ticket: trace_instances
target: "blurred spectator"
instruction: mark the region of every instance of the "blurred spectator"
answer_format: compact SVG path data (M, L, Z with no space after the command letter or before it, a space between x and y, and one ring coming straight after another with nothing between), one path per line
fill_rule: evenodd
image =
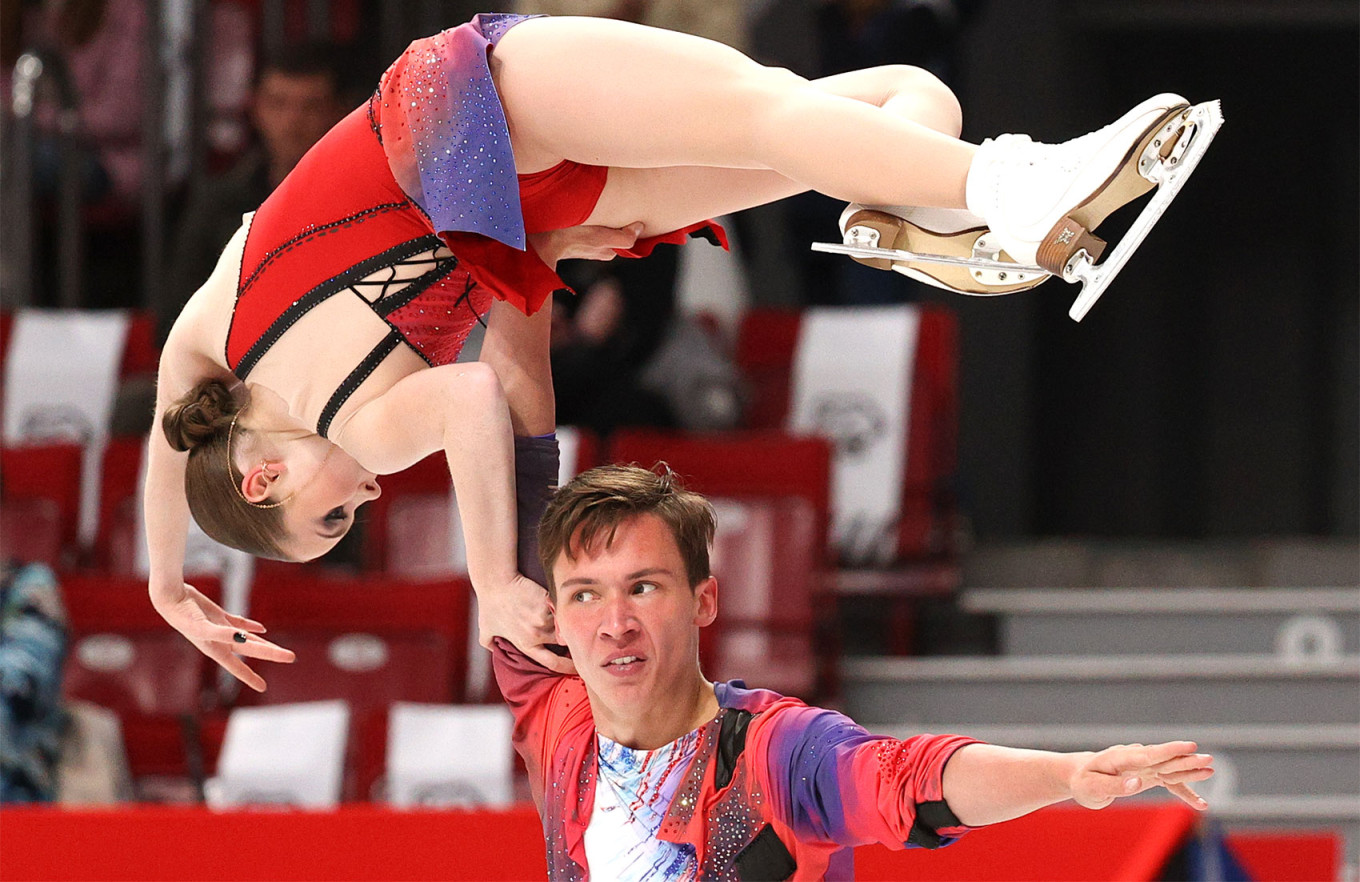
M514 11L521 14L578 15L612 18L692 34L721 42L746 52L748 48L746 21L746 0L624 0L515 0Z
M831 0L820 5L816 14L820 67L815 76L829 76L857 69L884 65L903 64L925 68L951 86L956 83L958 39L963 27L985 0ZM805 293L803 303L813 305L906 303L917 299L929 289L898 274L873 270L840 256L812 252L804 246L794 248ZM787 207L790 235L795 243L839 240L837 221L846 204L809 191L791 199Z
M13 67L22 51L45 48L59 56L68 68L78 101L83 152L81 164L83 195L89 202L113 192L124 201L135 203L141 184L141 124L145 4L140 0L0 0L0 59L5 97L12 94ZM40 195L55 191L55 146L40 140L35 165L35 184ZM45 132L55 128L50 119L54 108L50 102L42 106L38 120Z
M966 19L981 5L980 0L836 0L822 5L817 24L821 39L822 76L861 68L900 63L923 67L947 82L954 80L957 36Z
M157 317L159 335L162 341L186 301L209 275L223 247L240 225L243 214L255 210L300 160L307 150L348 111L339 51L328 43L306 43L287 47L262 62L251 105L251 119L258 136L258 144L247 152L226 172L205 181L191 192L180 222L166 288L161 294L162 301L152 305Z
M558 267L564 279L580 293L578 297L559 296L554 305L552 344L552 368L559 423L584 426L604 435L621 426L673 427L676 420L663 396L643 386L638 377L664 341L675 314L675 285L679 252L675 246L661 246L649 258L603 263L564 260Z
M0 803L51 802L56 796L57 772L64 715L61 706L61 678L67 646L66 617L53 573L43 565L14 566L6 564L0 567Z

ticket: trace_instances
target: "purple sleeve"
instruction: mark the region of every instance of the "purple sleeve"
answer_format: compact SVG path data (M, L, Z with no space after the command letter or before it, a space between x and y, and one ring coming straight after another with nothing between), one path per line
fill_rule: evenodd
M904 740L875 736L840 713L802 706L778 709L765 724L762 740L770 793L782 818L798 837L852 846L877 842L896 848L911 846L933 848L949 844L966 831L946 805L942 791L943 768L954 751L974 740L958 736L923 735Z

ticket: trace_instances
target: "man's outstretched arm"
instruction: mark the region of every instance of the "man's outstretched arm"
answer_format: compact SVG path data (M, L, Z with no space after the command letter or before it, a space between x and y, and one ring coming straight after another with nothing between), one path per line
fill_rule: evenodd
M1195 742L1181 741L1152 745L1117 745L1096 753L1058 753L971 743L957 750L946 764L942 783L944 799L960 822L972 828L1016 818L1048 805L1070 799L1087 808L1100 809L1117 799L1161 785L1198 811L1209 807L1188 785L1212 776L1212 756L1196 752Z

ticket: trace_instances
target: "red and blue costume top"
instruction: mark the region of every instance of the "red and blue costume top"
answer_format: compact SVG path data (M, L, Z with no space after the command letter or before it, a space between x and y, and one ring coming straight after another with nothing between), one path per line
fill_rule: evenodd
M348 291L366 301L392 328L391 335L355 369L360 376L401 342L408 345L433 365L454 361L472 325L482 320L492 298L506 300L531 315L563 282L526 244L526 235L578 225L587 220L605 186L609 169L566 161L539 173L517 176L506 120L488 66L488 52L523 16L481 15L463 25L415 42L386 71L375 94L321 139L255 213L248 231L226 350L227 363L242 380L270 347L311 309L328 298ZM680 243L693 234L706 236L726 247L725 233L715 223L707 222L639 242L622 256L643 257L661 242ZM425 269L413 284L404 272L401 285L383 282L383 270L416 261Z
M714 684L721 712L702 729L702 741L660 828L661 838L694 847L701 878L719 880L744 878L853 879L853 846L877 842L892 847L941 847L966 832L942 797L942 772L953 751L975 740L960 736L921 735L902 740L872 735L845 716L767 690L746 688L741 681ZM500 688L515 717L514 746L526 763L533 795L543 822L550 880L581 880L589 876L584 839L593 812L597 770L595 726L583 681L549 672L498 637L493 650L493 665Z

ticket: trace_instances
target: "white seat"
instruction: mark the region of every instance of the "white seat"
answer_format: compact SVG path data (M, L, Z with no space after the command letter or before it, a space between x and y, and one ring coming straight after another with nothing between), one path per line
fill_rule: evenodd
M794 362L793 389L788 428L795 433L819 434L834 441L832 516L832 541L842 558L854 564L887 564L896 557L897 533L902 512L902 490L907 470L906 462L912 382L922 312L914 306L876 306L870 307L808 309L803 318Z
M282 805L306 808L335 808L341 801L345 757L351 710L344 701L325 701L234 709L229 719L218 764L218 774L206 786L208 804L216 809L254 805Z
M85 446L79 536L84 545L93 541L97 524L101 456L109 431L129 322L128 313L115 311L35 310L17 312L4 368L4 442L9 443L62 441Z
M513 796L512 715L504 705L475 705L459 706L395 702L389 713L387 760L387 800L395 807L510 806Z

